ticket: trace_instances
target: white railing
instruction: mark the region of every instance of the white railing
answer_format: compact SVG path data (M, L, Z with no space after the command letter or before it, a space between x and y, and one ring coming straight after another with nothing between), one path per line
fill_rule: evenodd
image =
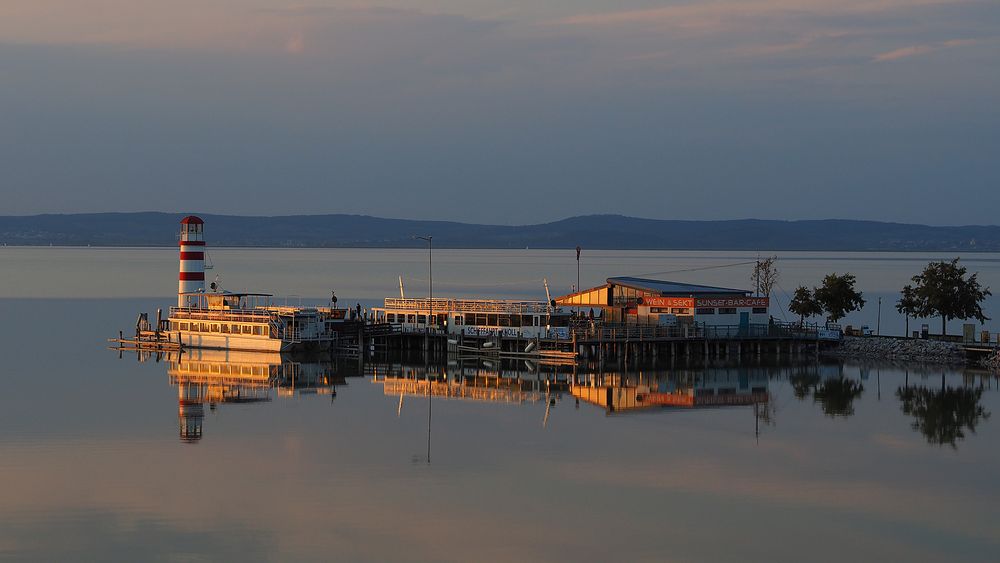
M177 307L171 307L169 313L170 318L183 319L234 322L269 322L272 318L272 313L262 310L248 310L232 309L218 310L197 308Z
M431 299L423 298L384 298L384 309L395 311L401 310L410 311L433 311L442 313L449 312L499 313L522 314L543 314L549 311L546 303L538 301L477 300L471 300L440 298Z

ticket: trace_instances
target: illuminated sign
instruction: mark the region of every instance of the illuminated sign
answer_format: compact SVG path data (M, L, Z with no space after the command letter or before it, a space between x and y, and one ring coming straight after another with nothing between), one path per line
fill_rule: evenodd
M691 308L695 306L695 299L692 297L667 297L651 296L642 298L642 304L645 306L667 308Z
M756 308L767 308L769 305L769 297L723 297L721 298L699 298L695 300L695 307L728 307L747 308L751 307Z
M668 308L719 307L756 308L760 307L765 308L769 306L769 297L729 297L707 298L679 297L648 296L642 298L642 305L651 307Z

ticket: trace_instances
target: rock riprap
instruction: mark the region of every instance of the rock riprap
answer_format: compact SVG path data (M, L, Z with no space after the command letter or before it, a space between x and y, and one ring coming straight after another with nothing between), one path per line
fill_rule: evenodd
M844 336L838 347L830 351L831 354L842 357L884 359L930 363L953 364L966 364L966 354L960 345L956 343L931 340L889 338L881 337L856 337Z

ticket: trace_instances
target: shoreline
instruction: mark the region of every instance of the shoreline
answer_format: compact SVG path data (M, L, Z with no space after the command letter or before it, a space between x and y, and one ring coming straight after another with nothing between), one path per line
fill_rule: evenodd
M931 364L945 366L982 367L981 362L971 361L961 344L952 342L882 336L844 336L835 348L825 350L822 354L832 357L844 359L880 360L909 363Z

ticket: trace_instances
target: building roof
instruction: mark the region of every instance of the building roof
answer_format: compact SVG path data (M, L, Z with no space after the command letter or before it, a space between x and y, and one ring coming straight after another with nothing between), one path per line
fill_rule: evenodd
M193 215L184 217L181 221L181 224L204 224L204 221L200 218Z
M748 290L676 282L633 277L615 277L606 279L608 284L624 286L635 289L667 295L718 294L747 294Z

